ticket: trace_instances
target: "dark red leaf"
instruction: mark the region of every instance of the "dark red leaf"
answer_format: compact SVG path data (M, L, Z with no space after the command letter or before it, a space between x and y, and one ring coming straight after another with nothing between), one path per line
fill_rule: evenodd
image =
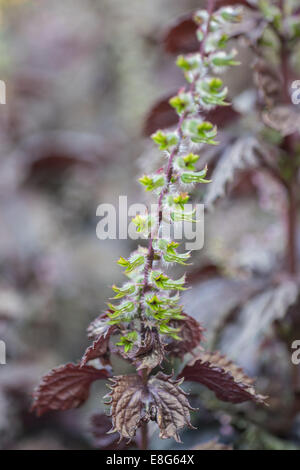
M147 401L148 394L146 389L143 385L141 377L137 375L128 375L126 376L118 376L111 379L112 383L111 387L112 391L106 396L110 400L105 404L110 404L113 427L111 432L119 432L120 436L131 439L135 436L137 428L140 426L143 421L145 415L144 408ZM149 416L145 419L149 422Z
M153 107L149 112L146 118L143 133L145 136L149 136L159 129L171 127L176 124L178 120L178 116L173 108L169 105L169 99L177 93L173 91L173 93L163 98L153 106ZM241 115L231 107L233 106L227 106L225 107L219 107L216 109L205 113L205 119L215 123L220 128L228 126Z
M83 366L89 361L96 359L100 359L103 365L106 365L110 363L109 356L109 345L110 337L117 331L117 327L114 325L108 325L108 318L106 314L100 316L93 321L88 328L88 334L89 338L96 338L92 345L88 347L81 361L81 366Z
M220 128L223 128L227 126L232 124L234 121L240 117L240 113L239 113L231 106L228 106L224 107L219 107L215 109L213 109L205 114L205 119L212 122Z
M153 416L157 422L160 429L160 438L164 439L173 437L177 442L181 442L178 431L185 426L193 429L190 420L190 411L194 409L191 407L187 398L187 395L180 387L182 380L172 380L171 376L168 376L160 372L155 376L151 377L148 383L152 398L152 410Z
M137 370L146 369L150 373L152 369L160 365L164 358L164 346L158 333L156 329L151 330L147 328L144 334L144 338L141 344L133 347L133 348L127 356L134 361L132 362L137 366Z
M33 394L34 401L32 407L32 411L36 410L37 415L40 416L44 413L51 410L58 410L62 411L78 407L87 400L91 384L96 380L105 379L109 377L108 371L104 369L99 370L93 367L88 366L80 367L81 366L70 363L54 369L44 376L40 384Z
M101 336L96 340L94 341L92 345L87 348L81 360L81 367L85 366L89 361L96 359L100 359L103 365L106 365L110 363L109 358L109 351L108 353L110 335L106 336Z
M242 369L238 367L227 358L218 352L213 353L205 352L195 359L184 368L179 377L189 381L201 383L214 392L219 400L228 401L234 403L241 403L250 400L262 403L265 401L266 397L256 394L255 390L253 386L254 380L245 375Z
M190 406L185 392L180 388L181 380L172 380L171 377L160 372L156 376L152 376L146 385L139 375L117 376L112 379L112 390L108 396L111 407L111 413L113 424L113 428L111 432L118 432L123 437L131 439L135 436L137 428L151 420L156 421L160 429L160 437L163 439L173 437L176 441L180 442L178 431L186 425L192 427L190 421Z
M111 325L108 324L109 316L105 313L103 313L93 320L90 324L87 329L88 337L91 339L97 339L100 335L104 335L107 332Z
M101 162L103 164L111 160L118 152L112 151L111 144L107 144L101 136L96 136L92 134L73 132L53 131L31 135L22 141L20 151L15 152L23 163L27 173L27 178L39 176L39 178L49 178L49 176L57 176L58 172L64 171L72 167L83 167L92 170Z
M163 39L164 46L166 51L171 54L175 54L195 52L199 50L199 42L196 35L197 26L193 19L193 14L188 14L177 19L170 27L164 36Z
M166 52L177 55L178 54L183 54L195 52L200 50L200 45L196 35L197 26L193 19L193 13L189 13L178 18L168 29L163 38L163 42ZM246 0L220 0L216 2L216 9L226 6L242 5L252 9L256 9L256 7Z
M198 346L199 346L203 336L203 329L199 323L192 317L186 314L183 314L185 319L172 322L172 327L180 328L180 332L177 334L181 337L181 341L173 340L166 346L166 351L170 353L172 356L181 357L190 352Z
M178 116L175 111L173 107L170 106L169 101L176 93L173 93L159 100L150 110L146 118L144 126L143 133L145 136L149 136L157 130L167 128L172 126L176 124L178 120Z
M195 269L190 271L186 276L186 281L188 285L195 283L197 283L203 281L220 276L221 276L222 272L220 268L220 267L213 263L207 263L202 266L198 267L195 267Z
M131 441L131 443L127 443L123 440L124 441L119 442L119 438L114 434L108 433L111 428L111 418L104 414L97 413L91 417L91 426L90 431L93 437L93 443L96 448L103 450L125 450L134 445L134 441Z

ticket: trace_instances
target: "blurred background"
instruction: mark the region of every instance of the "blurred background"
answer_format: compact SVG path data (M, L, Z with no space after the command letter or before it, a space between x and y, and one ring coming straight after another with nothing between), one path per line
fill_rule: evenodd
M7 85L6 105L0 105L0 337L7 344L7 365L0 366L0 449L73 449L108 448L116 445L114 437L100 438L92 434L91 414L104 411L102 397L106 392L104 385L96 383L93 387L90 401L80 409L63 413L49 413L39 419L29 412L32 390L48 370L63 363L78 361L87 346L86 327L105 307L105 303L111 295L111 284L122 282L122 274L116 262L120 255L125 256L136 246L132 240L99 241L96 236L96 206L105 202L117 205L119 195L127 195L129 202L145 202L145 196L136 181L141 173L159 161L148 136L157 126L156 118L163 119L165 110L160 100L174 93L183 83L183 77L174 64L176 49L165 40L168 29L182 16L204 4L199 0L153 0L149 2L112 0L2 0L0 14L0 77ZM183 296L187 312L201 321L206 329L207 346L216 344L253 374L260 376L259 391L269 393L272 387L272 412L252 409L247 406L231 407L220 405L210 393L195 385L192 389L193 405L200 407L200 412L193 418L199 432L186 431L183 436L184 448L192 447L201 441L216 437L239 448L294 448L300 443L300 420L297 413L277 415L289 402L290 370L285 366L290 361L286 348L261 331L255 326L255 334L243 316L230 324L221 339L218 335L225 315L233 310L253 292L259 292L267 275L282 249L283 239L281 222L283 195L272 181L265 184L267 176L246 172L236 182L229 197L205 217L205 248L196 254L188 273L193 289ZM251 55L248 49L241 46L240 56L243 66L224 77L241 115L253 107L253 87L249 66ZM225 128L222 143L242 130L245 125L253 129L256 125L244 116L239 128L227 114L223 120ZM151 445L153 449L179 447L172 442L159 441L157 433L151 431ZM242 344L233 344L232 339L243 333ZM116 363L117 371L126 371L126 364ZM272 320L261 326L267 334ZM199 191L194 198L200 201L203 195ZM259 273L255 280L250 276L252 272Z

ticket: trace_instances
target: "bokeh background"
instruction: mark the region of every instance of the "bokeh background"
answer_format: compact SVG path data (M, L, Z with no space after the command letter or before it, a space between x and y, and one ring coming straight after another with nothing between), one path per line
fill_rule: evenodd
M113 0L1 0L0 33L0 77L7 85L7 104L0 106L0 337L7 344L7 365L0 367L0 449L75 449L106 448L116 443L92 436L90 415L104 410L102 399L106 388L98 383L93 386L91 399L80 409L63 413L50 413L39 419L29 412L32 391L46 371L62 363L78 361L87 346L86 327L105 307L105 303L111 295L110 285L122 281L122 274L116 262L120 255L125 256L134 248L136 242L129 240L99 241L96 236L96 206L105 202L117 205L119 195L127 195L129 202L145 202L145 196L136 182L139 174L159 160L147 135L150 109L163 97L167 96L183 84L183 78L174 64L175 57L165 50L163 39L169 26L180 16L202 6L204 2L191 0L154 0L150 2ZM194 288L183 296L187 311L201 321L206 329L207 346L216 343L251 374L259 375L259 391L272 391L272 412L241 406L234 408L219 405L210 392L204 392L198 385L192 388L193 404L201 408L192 420L199 430L183 432L184 448L189 448L204 440L216 437L239 448L294 448L300 441L300 420L295 412L286 425L287 413L275 414L289 404L290 359L285 347L269 339L268 349L260 347L268 341L255 326L261 324L259 318L252 329L242 318L228 327L221 340L217 338L224 315L261 285L283 245L282 224L282 196L279 189L264 174L245 174L238 179L229 198L205 218L206 239L204 249L196 253L188 274ZM249 66L251 53L241 46L240 57L243 65L225 78L238 109L245 114L243 124L255 129L255 123L247 121L247 112L253 104L253 86ZM159 441L157 432L151 430L151 448L177 448L174 442ZM228 123L227 138L241 130L236 123ZM241 344L231 345L241 331L244 336ZM126 371L126 365L116 362L117 371ZM254 282L249 273L254 270L260 276ZM200 201L202 192L194 197Z

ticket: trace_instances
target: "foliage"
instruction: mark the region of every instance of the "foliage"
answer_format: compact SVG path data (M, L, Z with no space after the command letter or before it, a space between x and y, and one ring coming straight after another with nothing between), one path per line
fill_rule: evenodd
M249 418L246 426L251 430L250 422L254 419L257 425L255 447L265 448L267 440L271 448L284 448L288 444L275 437L281 433L288 439L291 431L297 424L296 416L299 411L299 366L291 362L291 345L300 333L298 313L300 292L298 272L299 250L298 246L299 178L299 118L298 103L291 99L299 67L299 7L297 1L264 1L242 2L245 6L243 18L237 29L231 28L231 38L242 40L248 51L252 51L252 69L253 81L241 96L248 97L245 108L235 107L241 114L238 128L231 126L228 132L224 131L223 148L207 160L215 166L209 176L212 181L207 187L204 198L208 207L216 212L228 209L228 201L234 203L240 195L253 193L265 212L275 212L276 220L265 233L266 239L263 244L261 238L257 235L246 240L243 252L236 247L228 253L222 253L217 268L222 272L224 289L230 276L232 285L237 289L241 282L250 288L250 292L241 296L237 303L231 291L233 301L226 303L231 307L220 314L217 304L223 302L224 294L214 296L214 307L209 309L210 317L215 317L215 330L212 334L212 343L219 346L232 357L260 372L266 382L266 392L271 395L271 411L264 411L263 418L258 414ZM194 52L194 37L184 33L190 19L184 17L171 28L165 38L165 46L170 53L180 52L181 48ZM280 242L276 248L267 244L272 238L271 232L276 226L281 232ZM205 303L205 285L200 283L198 298ZM194 308L187 311L200 319L207 319L207 315L197 312ZM251 432L245 432L245 449L249 443ZM212 286L216 286L220 279L216 278ZM275 410L277 416L276 420L271 417ZM187 305L191 297L187 293L186 300ZM273 385L277 380L280 391ZM259 220L253 221L259 227ZM188 372L193 373L193 367Z
M33 408L40 413L54 409L67 409L81 405L88 397L91 382L108 377L108 371L100 366L109 364L111 353L121 356L136 367L137 374L112 377L112 392L108 395L114 429L123 437L133 440L139 427L145 437L146 424L151 420L158 424L161 439L172 437L179 441L178 432L186 425L191 427L190 414L191 407L186 394L181 387L184 378L202 383L215 391L220 398L234 403L251 400L260 402L264 399L255 393L249 378L228 361L223 359L216 353L208 355L183 369L177 379L155 370L159 366L164 369L167 357L181 357L197 348L202 338L202 327L193 319L184 313L178 293L187 289L185 276L173 279L164 268L177 264L186 265L191 253L178 251L179 245L170 239L161 236L162 221L166 219L171 224L177 221L194 221L194 211L188 211L186 207L195 184L211 183L207 177L208 167L201 165L197 168L202 155L194 152L195 144L200 151L203 146L218 146L216 125L202 116L216 107L228 107L227 90L220 78L216 75L230 67L237 66L236 51L228 46L229 36L226 31L241 20L241 11L225 4L229 2L217 2L221 8L213 11L214 2L209 1L207 10L197 11L194 16L199 50L178 57L177 65L182 71L187 83L169 102L179 116L174 130L157 130L151 137L166 159L163 173L144 174L139 182L158 199L157 214L140 216L133 221L138 231L149 238L148 250L140 246L127 258L120 257L118 264L125 269L125 275L130 279L120 287L113 286L115 303L108 303L107 311L89 326L89 335L95 340L85 353L79 365L68 364L52 371L45 376L35 393ZM147 446L144 437L142 447ZM92 360L95 368L88 364Z

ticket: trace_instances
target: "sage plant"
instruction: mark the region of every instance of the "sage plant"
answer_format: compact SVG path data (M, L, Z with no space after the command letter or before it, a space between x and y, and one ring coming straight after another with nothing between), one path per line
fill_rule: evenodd
M240 21L240 10L225 6L214 12L214 1L209 1L207 10L197 11L194 16L199 44L199 52L178 56L177 65L184 73L186 84L169 102L179 114L176 128L169 131L158 131L151 137L162 153L165 170L142 176L139 181L145 189L157 198L157 214L137 215L133 220L137 230L148 238L148 247L139 247L126 259L121 257L118 262L124 270L128 280L121 287L113 286L114 302L109 303L106 311L89 326L88 333L93 342L79 364L68 364L55 369L46 375L35 392L33 407L39 415L50 410L64 410L77 407L88 398L90 385L96 380L109 378L111 390L107 397L112 419L112 431L129 440L135 437L137 430L141 429L140 447L145 450L148 446L147 423L151 420L158 424L161 439L172 437L180 441L178 432L186 425L192 427L190 417L191 408L186 393L180 386L184 380L199 382L215 392L219 399L236 403L251 400L263 403L264 397L255 393L251 380L235 365L217 352L205 352L199 347L204 331L196 320L184 313L178 293L186 289L185 276L175 279L169 274L169 268L174 264L186 265L192 253L179 250L179 244L164 235L163 224L184 221L194 222L195 210L187 210L187 204L190 198L189 191L197 184L208 184L207 168L201 168L201 155L195 152L205 145L217 145L217 129L214 124L205 120L203 116L207 111L218 106L227 106L227 91L217 73L238 64L235 50L228 50L226 30L230 24ZM111 376L109 365L111 353L126 358L136 369L136 374ZM186 354L193 357L176 377L164 374L167 359L173 356L183 359Z

